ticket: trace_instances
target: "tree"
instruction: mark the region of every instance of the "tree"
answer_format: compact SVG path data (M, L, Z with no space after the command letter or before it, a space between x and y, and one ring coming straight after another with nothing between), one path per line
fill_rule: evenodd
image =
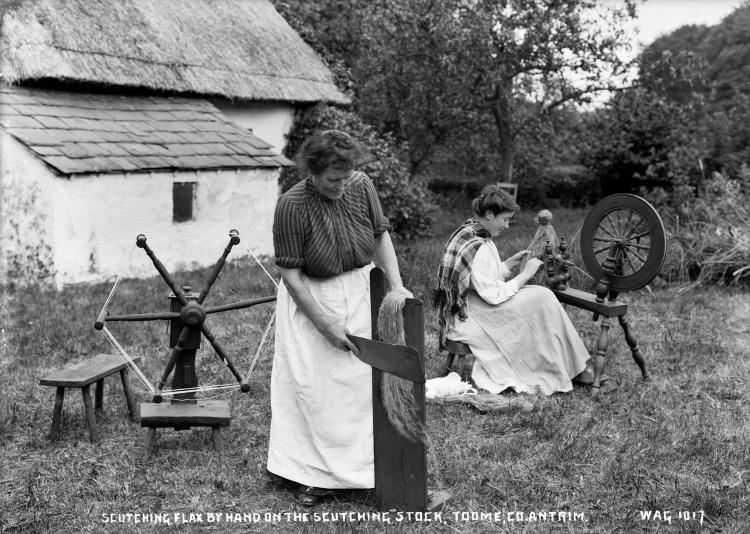
M657 186L667 188L677 185L698 186L708 172L712 144L716 136L711 125L714 121L705 104L705 62L695 54L688 52L674 54L668 51L658 53L647 51L638 60L640 72L633 86L616 94L605 108L594 114L592 119L587 122L588 138L584 161L600 178L604 193L636 191L641 187L653 188Z
M379 119L379 126L412 145L411 162L413 170L426 160L430 149L452 132L470 127L477 114L490 114L495 125L497 149L501 160L500 179L511 182L518 125L515 114L520 102L532 102L539 116L547 115L566 104L589 102L596 93L619 87L618 77L626 74L627 66L620 56L627 49L626 22L635 16L634 0L624 0L619 7L610 7L594 0L372 0L362 11L360 53L353 69L357 98L354 105L368 119Z
M707 96L717 107L730 100L736 95L743 93L750 93L746 82L750 73L750 33L746 30L750 24L750 1L745 0L718 24L711 26L700 26L692 25L684 26L669 34L658 38L644 51L643 56L647 62L649 56L657 58L664 52L675 54L689 52L705 60L706 66L704 74L706 81Z

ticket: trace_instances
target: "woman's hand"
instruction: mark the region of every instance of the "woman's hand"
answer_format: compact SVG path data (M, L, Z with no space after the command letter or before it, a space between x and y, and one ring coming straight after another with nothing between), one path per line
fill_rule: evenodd
M331 323L327 323L320 328L320 332L333 347L343 351L350 351L359 356L359 351L352 341L347 338L347 330L342 326Z
M510 271L518 267L523 260L531 252L528 250L522 250L517 253L509 258L504 262Z
M531 257L527 262L523 270L524 273L528 275L529 279L533 277L544 263L543 261L535 257Z
M412 293L408 290L402 285L391 288L391 292L393 292L398 293L404 295L405 298L414 298Z
M396 292L404 294L408 298L413 298L412 293L404 288L400 273L396 254L389 234L386 230L375 239L375 254L379 264L384 270L392 292Z

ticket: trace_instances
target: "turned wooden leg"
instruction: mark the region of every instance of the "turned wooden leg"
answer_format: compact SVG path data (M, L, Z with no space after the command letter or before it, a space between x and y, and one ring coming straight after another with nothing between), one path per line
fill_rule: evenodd
M99 440L98 430L96 424L95 414L89 390L90 386L84 386L82 389L82 393L84 408L90 436L90 441L95 442Z
M131 392L129 387L128 370L127 368L123 368L120 372L121 381L129 413L131 420L136 421L137 419L134 399Z
M223 453L223 439L222 434L221 427L215 425L212 429L212 435L213 447L215 451L219 453Z
M467 355L459 355L459 374L462 381L466 382L470 382L470 374L471 374L469 366L470 363Z
M104 379L102 378L96 382L95 391L95 411L101 411L103 407L103 399Z
M446 360L445 367L445 371L443 375L444 376L446 376L451 372L453 363L455 356L455 354L451 353L449 353Z
M156 434L156 428L152 427L148 427L146 433L144 444L144 452L146 457L149 457L153 451Z
M49 439L55 439L59 431L61 417L63 405L64 397L64 387L56 387L56 395L54 407L53 412L51 428L49 436Z
M638 366L642 374L642 378L645 380L650 380L650 376L646 367L645 360L641 353L634 336L633 335L625 315L623 315L618 317L619 322L623 330L625 339L631 350L633 359Z
M594 358L594 381L592 385L592 394L594 395L598 394L600 387L600 382L604 369L606 361L606 353L608 345L608 332L610 325L610 319L607 317L602 317L600 334L597 343L597 347L596 354Z

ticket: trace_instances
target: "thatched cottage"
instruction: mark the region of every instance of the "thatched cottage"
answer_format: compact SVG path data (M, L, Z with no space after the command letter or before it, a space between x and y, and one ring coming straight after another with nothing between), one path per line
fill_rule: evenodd
M328 68L265 0L0 0L0 273L4 276L51 276L57 284L103 279L118 273L139 277L156 274L144 254L130 255L137 234L144 233L167 268L213 264L226 243L228 229L238 228L242 239L239 253L272 254L271 227L280 168L291 163L280 155L297 106L320 101L346 103L348 98L337 89Z

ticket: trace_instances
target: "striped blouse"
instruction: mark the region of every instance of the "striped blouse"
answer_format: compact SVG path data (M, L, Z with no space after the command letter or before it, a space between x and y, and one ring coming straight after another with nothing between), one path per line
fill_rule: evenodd
M273 238L276 265L285 268L301 268L304 274L313 278L328 278L369 264L374 258L375 237L388 230L389 224L384 214L374 186L368 176L361 172L355 172L347 186L341 199L332 200L319 193L310 179L302 180L280 197L275 210L273 229Z

